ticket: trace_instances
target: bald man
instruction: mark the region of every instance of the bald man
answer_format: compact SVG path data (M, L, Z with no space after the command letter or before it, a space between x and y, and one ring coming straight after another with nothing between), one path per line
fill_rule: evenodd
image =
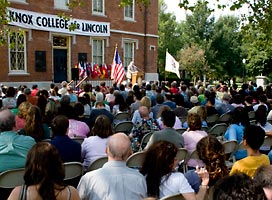
M101 200L105 199L116 200L139 200L145 198L147 195L147 191L145 178L138 171L134 169L128 168L126 165L126 160L132 153L130 140L126 134L122 133L117 133L110 137L106 148L106 152L108 156L108 161L102 168L86 173L81 179L77 188L79 192L81 200Z
M15 116L10 110L6 109L1 111L0 112L0 150L0 172L6 171L7 170L19 168L23 168L25 165L26 158L27 154L31 147L35 144L35 140L31 137L30 136L18 135L16 131L15 130Z

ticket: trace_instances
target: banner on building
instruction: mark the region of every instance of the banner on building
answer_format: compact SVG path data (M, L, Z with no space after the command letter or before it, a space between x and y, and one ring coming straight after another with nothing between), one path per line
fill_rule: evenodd
M41 30L54 32L58 32L71 34L91 36L99 36L101 37L110 36L110 23L104 22L91 21L87 20L75 19L72 18L68 20L69 19L62 18L56 15L52 15L48 14L40 13L24 10L12 8L8 8L7 14L9 19L9 24L23 28ZM73 23L76 27L74 31L69 29Z

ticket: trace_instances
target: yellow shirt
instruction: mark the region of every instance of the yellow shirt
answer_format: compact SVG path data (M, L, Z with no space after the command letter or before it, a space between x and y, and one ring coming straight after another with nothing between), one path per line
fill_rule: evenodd
M230 175L235 174L233 173L241 172L246 174L252 178L255 173L255 172L259 166L264 165L270 165L270 162L268 156L264 154L259 155L261 156L248 156L245 158L235 162L230 172Z

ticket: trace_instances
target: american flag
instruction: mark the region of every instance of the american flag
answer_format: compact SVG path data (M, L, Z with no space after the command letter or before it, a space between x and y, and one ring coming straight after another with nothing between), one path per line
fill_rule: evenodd
M111 73L111 78L115 80L114 81L118 84L121 84L122 80L123 81L125 73L122 63L122 62L119 55L117 47L116 48L114 55L112 66Z

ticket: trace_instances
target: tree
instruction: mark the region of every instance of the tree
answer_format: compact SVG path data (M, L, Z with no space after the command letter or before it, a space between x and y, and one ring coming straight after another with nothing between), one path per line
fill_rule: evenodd
M192 46L188 46L180 51L180 61L179 59L181 69L184 70L194 78L194 83L196 79L197 78L202 78L201 75L206 75L209 71L210 69L205 57L205 51L197 46L195 45L190 45Z
M263 74L267 75L271 74L272 56L272 48L271 50L272 41L270 38L266 37L266 34L261 30L257 30L249 28L245 31L244 30L244 35L243 46L242 46L246 61L246 66L247 72L250 76L254 76Z
M242 36L241 32L239 28L240 23L238 18L231 16L224 16L219 18L217 22L215 23L214 28L213 35L211 39L211 48L215 54L213 56L209 61L210 65L216 72L218 78L225 78L222 76L226 74L231 77L243 74L242 73L242 68L243 70L242 61L243 57L241 48L242 42Z
M158 66L160 76L164 77L165 75L165 71L164 69L165 63L166 49L172 56L176 57L177 53L181 48L182 47L181 38L181 28L180 24L176 22L176 20L175 16L171 13L166 13L166 8L167 8L163 0L160 0L159 15L159 23L158 32L159 36L158 47Z

